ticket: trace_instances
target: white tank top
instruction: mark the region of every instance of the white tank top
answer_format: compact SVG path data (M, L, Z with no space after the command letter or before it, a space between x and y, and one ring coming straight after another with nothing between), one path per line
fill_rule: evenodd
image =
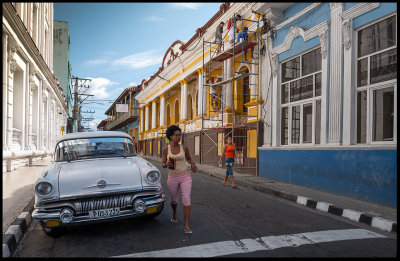
M168 145L168 149L167 162L170 157L175 159L175 170L173 170L169 169L169 175L174 176L182 176L188 173L189 172L186 164L185 153L183 149L183 147L180 143L180 150L178 154L174 155L171 151L171 147L172 146Z

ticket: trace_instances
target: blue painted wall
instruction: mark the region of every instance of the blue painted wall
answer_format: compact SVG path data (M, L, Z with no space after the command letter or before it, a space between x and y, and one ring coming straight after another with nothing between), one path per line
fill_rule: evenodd
M397 203L397 150L259 150L259 176L284 182L303 186L331 193L338 194L360 200L379 204L395 208Z
M290 30L291 26L295 26L307 30L325 21L330 20L330 8L328 3L323 3L318 6L277 31L274 42L273 47L275 47L282 44ZM283 53L278 55L279 62L286 59L299 54L311 48L320 44L319 37L316 37L304 43L304 39L300 36L293 41L291 45L291 49ZM284 17L281 22L282 22L299 12L309 5L309 3L298 3L285 10Z
M379 19L384 16L394 13L397 11L397 4L396 2L392 3L388 3L380 2L380 3L379 7L364 14L356 18L354 18L353 23L353 28L355 29L366 24L378 19Z

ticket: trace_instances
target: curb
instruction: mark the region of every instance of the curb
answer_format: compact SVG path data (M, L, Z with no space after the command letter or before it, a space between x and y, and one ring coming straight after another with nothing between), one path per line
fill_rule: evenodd
M281 191L272 189L248 182L245 181L240 178L235 178L236 183L237 183L264 193L273 195L281 198L286 199L301 205L320 211L349 219L353 221L362 223L388 232L397 233L397 222L377 216L367 214L354 210L341 208L334 205L330 203L319 201L314 200L303 196L294 195L289 193L285 191ZM219 177L219 175L214 173L209 172L199 169L199 172L210 175L210 176ZM141 155L144 159L151 161L161 162L161 160L151 158L147 156Z
M2 257L12 257L20 242L26 233L32 221L31 215L34 208L34 204L35 198L33 197L17 218L12 222L3 235Z

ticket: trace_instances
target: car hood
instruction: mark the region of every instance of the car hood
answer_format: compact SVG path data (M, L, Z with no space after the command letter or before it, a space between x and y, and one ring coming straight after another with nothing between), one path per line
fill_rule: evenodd
M72 161L61 166L59 174L59 192L61 197L76 196L87 194L93 194L101 192L109 192L117 190L142 189L142 180L140 170L137 165L135 160L131 158L110 158L106 159L94 159L82 161ZM105 187L98 186L99 182L105 183Z

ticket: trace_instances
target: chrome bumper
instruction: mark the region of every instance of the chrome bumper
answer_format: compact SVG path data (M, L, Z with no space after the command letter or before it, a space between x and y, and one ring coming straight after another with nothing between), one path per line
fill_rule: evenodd
M40 209L35 209L32 213L32 217L37 220L44 222L51 220L56 220L60 221L60 226L68 226L77 224L88 223L95 223L103 221L119 219L123 218L145 216L153 213L148 214L146 211L149 207L157 207L157 211L153 212L154 213L160 211L166 199L164 193L161 198L148 200L145 200L146 205L146 209L143 213L136 212L133 208L126 210L121 210L119 214L114 216L103 217L95 218L90 218L89 215L74 216L73 220L68 223L62 223L60 217L61 209L49 212L45 212L38 210Z

